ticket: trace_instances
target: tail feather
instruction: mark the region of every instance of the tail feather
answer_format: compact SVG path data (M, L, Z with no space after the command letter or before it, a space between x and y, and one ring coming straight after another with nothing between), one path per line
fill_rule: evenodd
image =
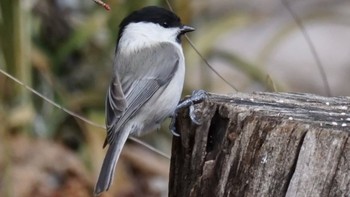
M101 193L108 190L113 180L114 176L115 168L123 147L128 137L129 133L129 131L123 130L120 131L115 133L116 136L114 141L109 145L107 152L102 165L98 180L95 187L94 191L94 195L97 196Z

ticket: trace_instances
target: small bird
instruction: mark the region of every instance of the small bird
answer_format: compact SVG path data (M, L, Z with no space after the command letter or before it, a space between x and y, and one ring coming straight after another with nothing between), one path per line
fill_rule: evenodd
M94 192L95 195L108 190L113 180L116 164L125 143L129 135L138 135L155 129L168 117L174 116L175 110L180 100L183 87L185 72L185 61L181 43L181 36L188 32L194 31L194 28L182 24L179 17L174 13L163 8L153 6L149 6L133 12L121 21L119 28L119 34L115 53L113 77L109 86L106 97L106 120L107 136L103 147L108 145L108 149L104 160Z

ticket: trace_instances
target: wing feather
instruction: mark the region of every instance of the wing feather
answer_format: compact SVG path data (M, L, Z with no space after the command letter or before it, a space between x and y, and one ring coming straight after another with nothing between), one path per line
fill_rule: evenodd
M114 140L115 132L118 132L153 95L158 91L162 91L171 80L178 68L179 58L176 47L169 43L165 43L153 48L144 48L132 57L127 59L121 55L117 56L115 63L116 65L116 73L108 89L106 101L106 115L107 137L104 146L113 142Z

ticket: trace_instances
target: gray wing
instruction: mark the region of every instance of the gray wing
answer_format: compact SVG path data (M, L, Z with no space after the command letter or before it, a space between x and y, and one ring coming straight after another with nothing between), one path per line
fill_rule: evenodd
M171 44L164 43L152 48L146 48L139 51L131 58L127 59L121 56L117 57L115 75L109 87L106 100L106 117L107 137L104 146L108 143L109 145L114 141L115 133L119 131L152 96L158 91L162 91L171 80L178 68L179 58L178 50Z

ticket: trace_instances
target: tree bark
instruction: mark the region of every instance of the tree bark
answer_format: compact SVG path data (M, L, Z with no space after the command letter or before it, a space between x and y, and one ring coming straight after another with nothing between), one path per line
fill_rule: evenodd
M189 118L189 109L179 110L176 122L176 128L181 137L173 137L172 155L170 171L169 196L178 197L266 196L350 196L350 143L349 139L350 125L350 97L324 97L308 94L286 93L260 93L246 94L239 93L229 96L210 94L206 100L194 106L194 112L202 124L197 125Z

